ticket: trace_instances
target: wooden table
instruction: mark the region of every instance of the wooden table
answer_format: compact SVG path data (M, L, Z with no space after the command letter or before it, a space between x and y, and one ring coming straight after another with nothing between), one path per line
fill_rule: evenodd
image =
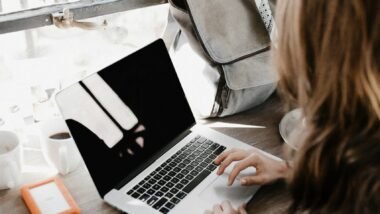
M224 118L213 119L205 121L207 125L223 133L247 143L277 156L282 157L282 141L278 131L278 125L283 115L282 107L279 98L274 95L262 105L249 111L232 116ZM112 208L102 201L96 190L88 172L83 163L77 170L62 178L65 184L81 209L82 213L119 213L116 209ZM256 193L247 207L249 213L284 213L290 201L290 197L286 190L286 186L282 181L271 185L264 186ZM0 190L0 214L17 213L28 213L26 208L20 196L18 188L10 190ZM215 128L215 124L239 124L248 125L252 127L219 127ZM258 126L258 128L253 127Z

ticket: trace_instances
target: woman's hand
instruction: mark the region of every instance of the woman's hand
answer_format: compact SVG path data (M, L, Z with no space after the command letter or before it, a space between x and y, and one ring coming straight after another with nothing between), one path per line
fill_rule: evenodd
M253 175L244 177L240 180L241 185L261 185L270 183L281 178L284 178L288 169L287 165L283 160L272 157L264 153L257 149L250 150L248 151L240 149L231 149L220 154L214 161L214 163L220 165L217 174L219 175L223 174L225 169L234 161L239 161L234 167L228 179L228 185L232 185L238 174L243 170L249 167L255 167L257 172Z
M237 210L234 209L229 201L224 201L223 203L214 205L213 209L212 211L208 210L205 211L205 214L247 214L246 209L245 211L245 206L244 204L240 206Z

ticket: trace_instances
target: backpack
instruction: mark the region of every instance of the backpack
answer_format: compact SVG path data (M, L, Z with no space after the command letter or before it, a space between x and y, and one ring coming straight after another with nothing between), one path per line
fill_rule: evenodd
M183 88L195 115L202 118L213 117L223 117L247 110L262 103L275 91L277 80L276 73L271 62L270 44L271 40L267 29L268 19L264 20L266 16L273 18L271 12L272 5L266 5L265 9L259 12L254 0L243 0L239 1L223 0L170 0L170 12L175 20L179 25L180 29L172 43L171 55ZM262 1L268 3L268 0Z

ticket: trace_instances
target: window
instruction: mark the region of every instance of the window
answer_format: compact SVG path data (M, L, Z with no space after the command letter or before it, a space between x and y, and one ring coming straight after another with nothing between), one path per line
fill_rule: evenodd
M2 13L0 15L0 74L0 127L6 121L10 113L16 109L23 118L32 118L37 121L57 116L57 110L54 105L53 95L66 86L110 64L161 36L165 30L168 18L168 5L164 1L150 0L25 0L0 0ZM59 28L53 25L53 17L63 17L63 11L73 17L81 27Z

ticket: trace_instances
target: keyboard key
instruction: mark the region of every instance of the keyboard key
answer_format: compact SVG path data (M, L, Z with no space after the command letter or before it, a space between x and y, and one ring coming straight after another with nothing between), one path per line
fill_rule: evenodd
M218 156L214 154L210 154L209 157L210 159L215 160L215 158Z
M210 162L209 162L203 161L205 162L202 162L199 166L203 167L203 168L207 167Z
M162 178L162 176L160 175L156 175L155 174L154 179L158 180Z
M171 193L176 194L179 190L175 188L174 188L170 190Z
M162 186L163 185L166 183L164 180L161 180L157 183Z
M142 186L146 189L148 189L152 186L151 185L147 183Z
M170 198L174 196L172 193L169 192L165 194L165 197Z
M164 207L159 210L159 211L164 214L167 214L170 210Z
M182 152L185 151L188 145L189 144L186 145L179 150L180 151Z
M172 178L171 177L167 175L166 176L165 175L163 179L164 181L168 181Z
M164 192L164 193L169 191L170 190L166 187L162 187L160 190L160 191Z
M211 163L215 160L214 159L208 158L207 157L204 161L204 162Z
M175 205L172 203L169 202L165 204L165 208L166 207L170 209L174 208Z
M152 178L152 179L149 180L148 183L153 184L157 183L156 182L156 180Z
M182 199L186 196L186 193L185 193L181 191L182 192L179 192L176 196L177 198Z
M176 178L181 179L185 176L184 175L180 173L176 175Z
M175 204L177 204L181 201L180 200L176 198L173 198L169 201Z
M130 189L127 193L127 195L131 195L133 192L132 188L131 191Z
M210 164L207 168L207 170L213 171L213 170L217 168L217 165L213 164Z
M172 170L175 172L180 172L181 170L181 168L177 167L176 167Z
M208 154L206 153L202 154L198 157L201 158L203 159L208 157Z
M162 170L158 173L163 176L167 174L167 171L166 170Z
M136 192L131 195L133 198L139 198L140 196L140 194Z
M178 166L179 168L183 168L187 165L183 163L179 163Z
M218 155L222 153L226 148L227 147L222 146L221 145L218 149L213 152L213 154Z
M190 174L191 175L195 176L198 175L199 172L197 171L191 171Z
M209 154L205 153L202 154L196 158L200 161L199 164L209 157Z
M203 137L200 137L197 141L197 142L202 143L204 143L207 139Z
M146 201L150 196L147 194L143 194L139 199L142 201ZM178 198L178 193L177 196Z
M205 149L209 147L210 146L206 144L202 144L201 147L201 148Z
M214 160L212 160L209 158L205 158L202 163L208 164L213 163L214 163Z
M197 142L199 141L193 143L193 144L195 147L199 147L197 146L201 145L201 142Z
M176 163L172 162L168 164L170 165L168 166L172 167L176 167Z
M178 189L181 189L185 186L183 184L179 183L174 186Z
M154 194L159 197L160 197L164 195L163 192L159 191Z
M188 165L188 167L187 165L185 169L190 171L193 170L194 167L190 165Z
M189 170L185 169L184 168L181 172L181 174L184 174L185 175L189 173Z
M195 156L201 155L200 154L201 152L197 150L191 154Z
M207 142L204 142L205 145L209 145L209 146L213 144L213 141L209 140L205 141Z
M219 144L215 143L213 143L210 147L211 150L214 150L218 148L219 146Z
M203 168L199 166L198 166L194 168L194 170L199 172L203 170Z
M154 196L152 196L147 202L147 204L151 206L153 204L158 200L158 198Z
M144 188L140 188L136 191L141 194L145 192L145 189Z
M198 165L198 163L193 161L193 162L190 163L190 165L194 167Z
M187 159L186 159L182 161L184 164L189 164L191 161Z
M179 182L179 179L177 178L172 178L171 182L174 184Z
M140 181L138 185L142 186L145 182L143 179L142 181Z
M177 173L173 172L175 171L170 171L168 174L168 176L174 177Z
M161 188L161 186L156 184L156 186L155 184L152 188L155 190L157 190Z
M133 187L132 190L136 190L140 187L137 185Z
M203 160L198 157L197 158L197 159L193 161L195 162L199 165Z
M179 182L185 185L189 183L189 180L185 179L184 179Z
M208 148L208 149L204 151L204 155L205 154L209 155L213 153L214 150L210 148Z
M198 157L199 157L199 155L203 153L205 149L204 149L201 147L200 147L195 150L196 154L192 153L195 155Z
M164 169L167 171L171 171L172 169L172 167L168 166L167 165Z
M171 188L175 185L174 184L170 182L166 184L166 187Z
M189 180L191 180L195 177L191 175L187 175L185 178Z
M160 209L168 200L165 198L161 198L158 202L154 204L153 208L158 209Z
M183 158L177 158L173 160L175 163L180 163L181 162Z
M185 193L189 193L200 183L209 175L209 171L205 171L201 172L198 176L194 178L194 180L189 183L183 190Z

